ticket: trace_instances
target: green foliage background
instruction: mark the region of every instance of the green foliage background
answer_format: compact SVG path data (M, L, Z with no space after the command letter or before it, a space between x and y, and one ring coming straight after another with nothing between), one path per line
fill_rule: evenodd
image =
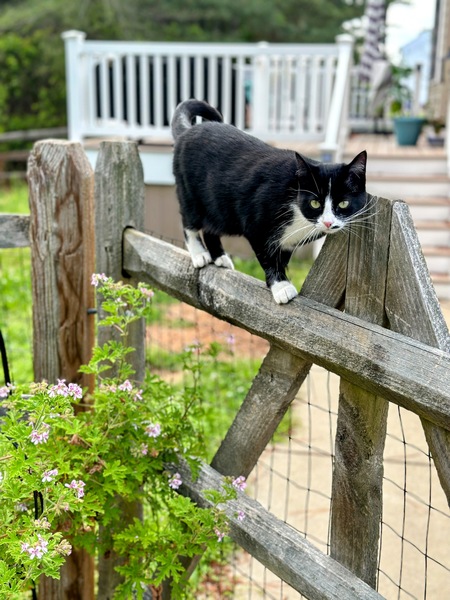
M332 42L341 29L342 22L361 15L364 8L364 0L239 0L146 0L79 0L75 2L64 2L60 0L2 0L0 7L0 132L34 128L62 126L66 124L64 49L61 33L73 29L85 31L89 39L136 40L254 42L264 40L270 42Z

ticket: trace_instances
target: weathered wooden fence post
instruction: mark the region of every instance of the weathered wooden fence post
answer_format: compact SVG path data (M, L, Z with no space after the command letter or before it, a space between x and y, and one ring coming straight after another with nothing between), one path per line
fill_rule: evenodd
M126 228L142 226L144 219L144 193L143 172L136 144L131 142L103 142L98 156L95 175L96 266L97 271L118 280L123 279L123 258L122 253L123 235ZM99 582L98 600L107 600L112 598L115 589L121 580L115 569L121 562L112 547L112 538L110 528L100 528L101 545L107 549L99 558ZM130 360L136 372L135 379L141 382L144 376L145 358L145 322L136 321L127 340L128 345L135 348ZM141 516L141 506L137 503L126 503L118 497L118 502L122 511L124 523ZM117 332L109 327L100 327L98 333L98 343L102 345L112 338L116 338Z
M31 216L30 235L32 262L33 324L33 355L35 380L54 382L60 377L87 387L91 382L78 372L79 366L89 360L94 338L94 322L87 309L93 306L94 300L90 278L94 265L93 198L94 185L92 169L80 144L53 140L37 142L29 159L28 170L29 192ZM61 570L61 579L40 578L39 597L43 600L89 600L94 598L94 573L93 560L86 552L75 550L67 559Z
M377 575L380 525L382 514L383 453L385 441L388 406L387 400L372 394L345 380L341 380L335 451L335 459L332 490L332 504L330 538L330 555L375 589ZM373 198L369 206L372 214L369 227L354 227L349 243L345 305L346 312L373 324L384 325L386 318L384 310L392 204L388 201Z

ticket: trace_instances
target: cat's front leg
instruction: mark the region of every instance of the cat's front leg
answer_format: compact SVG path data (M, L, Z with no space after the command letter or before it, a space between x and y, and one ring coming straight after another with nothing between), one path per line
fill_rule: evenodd
M278 281L272 284L270 287L274 300L279 304L285 304L297 296L297 291L294 285L286 280L284 281Z
M270 254L264 249L258 248L257 244L252 245L258 259L265 273L267 285L271 291L274 299L277 304L285 304L297 296L297 291L294 285L288 279L286 275L286 268L292 252L286 251L280 251L275 254Z

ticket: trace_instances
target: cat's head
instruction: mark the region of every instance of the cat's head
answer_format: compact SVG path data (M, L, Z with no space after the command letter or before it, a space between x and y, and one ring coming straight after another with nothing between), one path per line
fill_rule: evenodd
M349 164L332 164L320 163L297 154L299 189L299 206L303 216L314 226L316 234L337 232L363 214L367 199L366 187L366 171L367 155L366 151L362 151Z

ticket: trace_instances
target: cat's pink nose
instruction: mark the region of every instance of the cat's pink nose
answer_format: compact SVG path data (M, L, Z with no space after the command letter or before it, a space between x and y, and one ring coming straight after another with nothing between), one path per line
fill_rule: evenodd
M323 221L323 223L326 228L330 228L332 226L333 222L331 221Z

